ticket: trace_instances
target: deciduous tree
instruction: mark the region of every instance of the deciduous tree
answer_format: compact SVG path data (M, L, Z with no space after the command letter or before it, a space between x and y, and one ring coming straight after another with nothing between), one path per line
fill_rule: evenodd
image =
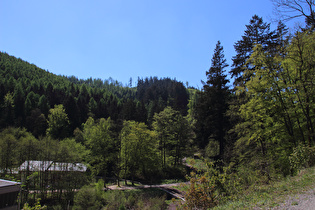
M126 178L131 175L132 180L132 184L134 184L134 178L137 174L143 176L141 177L146 177L148 172L152 171L156 171L159 167L157 156L157 140L155 132L149 130L144 123L140 123L133 121L125 121L120 137L121 141L121 150L120 155L122 171L122 175Z
M105 181L110 168L115 167L115 164L117 157L119 149L115 141L111 132L111 128L112 124L110 118L106 119L102 118L97 122L92 118L90 116L86 122L83 126L83 136L85 141L84 143L90 152L87 158L88 163L92 166L92 172L96 175L103 175Z
M51 137L56 139L60 138L61 139L67 137L69 134L68 128L69 124L69 120L64 108L62 104L58 105L55 105L53 109L50 109L48 117L48 122L47 135L51 136Z

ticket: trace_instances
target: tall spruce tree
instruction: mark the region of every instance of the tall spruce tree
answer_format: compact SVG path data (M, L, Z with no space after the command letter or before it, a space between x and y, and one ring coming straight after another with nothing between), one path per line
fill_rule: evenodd
M254 15L251 19L249 25L246 25L246 29L243 36L241 40L237 41L234 46L235 50L237 54L232 58L233 62L231 72L232 77L235 77L234 84L236 86L243 85L250 77L249 73L252 71L249 71L245 78L243 74L244 71L249 69L254 69L254 65L247 61L253 52L253 48L256 44L260 44L264 50L269 52L273 49L271 47L275 41L276 37L275 31L270 31L270 24L265 23L261 17Z
M196 115L197 121L197 136L198 144L200 148L204 148L210 141L214 141L218 142L220 146L219 153L217 157L222 159L224 151L225 143L225 135L228 128L228 120L226 116L226 112L228 109L228 105L229 89L227 85L228 81L225 74L224 75L225 69L228 65L224 56L223 46L222 48L220 41L218 41L215 48L213 56L211 60L211 65L210 69L206 73L207 77L207 81L204 86L200 96L199 102L197 105L197 111Z

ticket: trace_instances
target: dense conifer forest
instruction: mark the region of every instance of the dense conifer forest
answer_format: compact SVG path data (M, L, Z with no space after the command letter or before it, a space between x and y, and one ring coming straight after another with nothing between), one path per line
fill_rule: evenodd
M300 28L290 35L284 23L280 22L275 30L259 16L254 15L246 26L243 36L234 45L236 53L232 60L233 64L229 67L224 56L224 49L219 40L216 44L209 69L205 73L207 77L201 90L190 87L186 87L183 83L170 78L138 78L137 86L124 85L114 79L81 79L71 76L56 75L4 52L0 52L0 177L23 181L23 190L20 196L23 203L35 203L38 197L47 205L64 207L70 205L81 210L90 207L97 209L112 205L110 199L116 200L112 196L127 197L120 203L127 207L129 197L147 200L147 198L130 194L104 194L103 189L115 182L118 186L123 183L134 185L138 182L150 184L157 184L167 179L185 181L187 177L191 187L184 188L186 201L183 206L189 208L208 208L231 199L248 187L258 183L269 183L280 178L296 174L301 168L315 165L315 47L314 20L313 16L306 17L306 27ZM50 161L58 163L78 163L86 165L86 170L83 174L74 172L60 174L43 170L31 171L29 167L33 161ZM199 157L192 164L201 159L206 167L189 169L183 160ZM155 201L161 208L165 208L165 197L161 196ZM20 166L26 162L28 167L22 174ZM228 74L233 78L233 88L229 85ZM197 173L189 172L197 169Z

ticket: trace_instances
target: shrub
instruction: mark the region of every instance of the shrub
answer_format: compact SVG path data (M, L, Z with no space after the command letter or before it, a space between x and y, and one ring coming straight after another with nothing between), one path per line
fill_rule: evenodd
M91 209L100 209L101 207L100 197L98 195L96 188L92 186L90 186L86 185L88 186L83 186L77 193L74 197L74 209L82 210Z
M315 147L310 147L302 143L301 143L295 148L294 148L292 153L289 157L292 174L295 174L300 171L300 169L304 168L305 167L309 167L315 164Z
M216 162L209 162L206 164L208 168L207 171L202 174L191 173L191 175L189 178L190 182L188 190L186 192L185 198L186 202L183 207L187 207L190 209L200 208L204 209L211 208L222 202L226 201L233 198L241 189L240 181L236 174L231 171L232 166L224 167L215 167L221 163Z
M40 202L40 198L38 198L36 203L35 206L32 207L28 205L30 204L26 203L25 203L23 207L23 210L42 210L47 209L47 206L41 206Z

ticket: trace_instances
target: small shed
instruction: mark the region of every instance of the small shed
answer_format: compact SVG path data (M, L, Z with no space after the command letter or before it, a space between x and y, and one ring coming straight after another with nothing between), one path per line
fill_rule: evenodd
M18 195L21 189L20 184L19 182L15 182L6 180L0 179L0 209L3 210L13 210L19 209Z

